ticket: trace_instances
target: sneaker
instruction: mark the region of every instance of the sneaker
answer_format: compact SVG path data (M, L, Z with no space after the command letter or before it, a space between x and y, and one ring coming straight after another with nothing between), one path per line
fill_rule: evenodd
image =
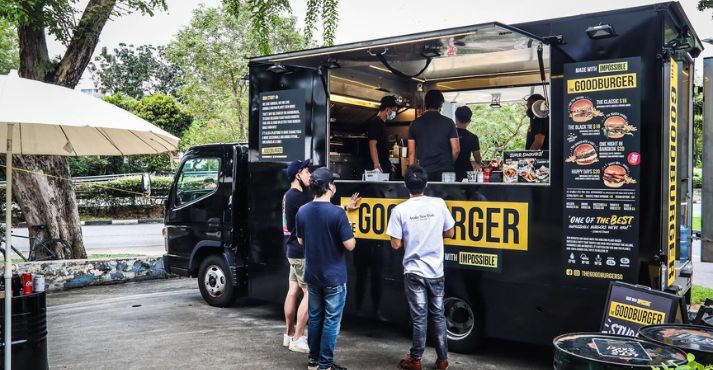
M283 334L283 346L285 347L289 347L291 339L292 339L289 335L285 334Z
M437 360L435 365L435 369L438 370L447 370L449 365L447 360Z
M309 353L309 349L306 336L301 336L297 340L291 339L289 345L289 350L291 351L303 353Z
M399 368L407 370L422 370L421 359L419 358L414 358L409 354L407 354L399 363Z
M307 369L310 370L318 370L319 367L318 362L317 360L313 359L308 359L308 365Z
M327 370L347 370L347 368L336 364L337 363L333 363L333 364L330 368L324 369Z

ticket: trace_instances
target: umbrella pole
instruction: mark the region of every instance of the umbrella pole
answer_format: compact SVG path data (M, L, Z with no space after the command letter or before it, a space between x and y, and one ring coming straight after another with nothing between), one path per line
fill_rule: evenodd
M7 139L6 164L6 223L5 242L4 277L5 287L4 310L4 369L11 370L11 335L12 309L11 305L12 301L11 281L12 277L11 272L11 260L10 255L12 251L11 245L11 232L12 224L11 220L12 202L12 150L13 124L8 124Z

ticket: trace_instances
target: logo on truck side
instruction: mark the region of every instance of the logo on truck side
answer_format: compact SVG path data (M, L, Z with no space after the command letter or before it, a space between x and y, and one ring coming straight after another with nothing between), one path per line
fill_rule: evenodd
M667 245L667 277L666 281L668 286L672 285L675 281L676 275L675 267L676 255L677 230L676 226L677 186L677 112L678 64L674 59L670 59L670 75L669 126L668 161L669 166L667 194L668 202Z
M528 203L518 202L460 201L445 201L455 221L455 239L445 239L445 245L498 249L527 251L528 247ZM389 218L393 209L399 204L406 200L389 198L362 198L356 210L347 213L356 238L379 240L389 240L386 230ZM346 205L350 198L344 196L341 200L341 205Z

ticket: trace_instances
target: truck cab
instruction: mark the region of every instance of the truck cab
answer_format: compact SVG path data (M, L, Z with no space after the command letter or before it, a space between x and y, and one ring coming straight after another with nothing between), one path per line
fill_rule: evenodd
M246 293L245 280L238 278L244 267L242 254L245 250L248 237L245 232L243 212L248 211L242 206L245 196L247 173L245 168L247 149L245 145L235 144L218 144L193 147L186 152L182 159L165 204L164 235L166 252L164 259L167 272L181 276L197 277L201 294L208 304L219 306L229 305L238 295Z

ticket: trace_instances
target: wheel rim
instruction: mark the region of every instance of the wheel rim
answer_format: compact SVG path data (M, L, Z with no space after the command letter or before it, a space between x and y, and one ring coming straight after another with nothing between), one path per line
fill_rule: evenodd
M215 265L210 265L207 269L204 278L204 286L209 295L214 298L219 297L225 292L226 282L226 277L223 271L219 266Z
M446 321L448 338L452 340L461 340L469 336L475 328L475 316L469 304L460 298L449 297L444 300L444 306Z

